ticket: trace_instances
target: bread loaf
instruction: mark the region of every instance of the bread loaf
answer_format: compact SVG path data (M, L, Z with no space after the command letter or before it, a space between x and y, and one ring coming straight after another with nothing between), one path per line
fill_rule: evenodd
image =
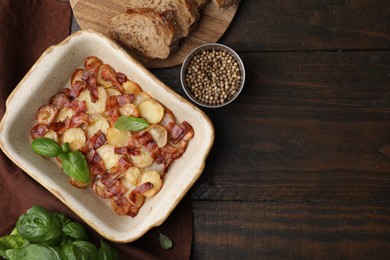
M199 14L195 0L133 0L128 2L128 9L150 8L158 12L164 12L169 10L173 11L174 17L177 24L177 34L180 38L185 37L196 27L196 23L199 18Z
M232 7L232 6L236 5L241 1L239 0L213 0L213 4L219 9Z
M124 13L118 15L110 19L107 30L108 35L114 39L120 42L141 54L149 58L153 59L157 58L164 59L168 57L172 50L178 47L179 36L176 34L174 12L170 10L168 10L161 12L148 8L139 8L137 9L129 9Z

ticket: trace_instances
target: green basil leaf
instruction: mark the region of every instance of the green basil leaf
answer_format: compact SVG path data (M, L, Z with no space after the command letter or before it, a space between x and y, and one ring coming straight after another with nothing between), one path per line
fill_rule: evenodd
M58 244L62 238L62 226L60 222L56 216L42 206L34 206L31 208L17 220L16 226L20 236L27 240L31 243L44 243L48 245L54 245Z
M80 151L77 150L66 154L62 154L58 157L61 159L62 163L63 170L69 177L78 182L83 183L89 183L90 181L89 169L88 168L87 163L84 156L83 155Z
M4 257L5 259L6 255L6 251L10 249L16 249L25 246L29 245L29 242L25 239L17 235L9 235L0 238L0 256Z
M32 146L32 150L38 154L45 157L55 157L62 153L62 150L60 146L53 140L49 138L44 137L42 138L37 138L33 140L31 146Z
M9 260L41 260L43 259L48 260L61 260L61 255L59 247L54 247L42 244L33 244L15 249L6 250L6 254Z
M80 240L88 240L89 238L87 230L84 227L81 223L71 221L71 222L66 223L66 224L62 229L65 235Z
M123 116L122 116L118 118L114 126L116 128L119 130L126 131L138 131L146 128L150 125L146 122L146 120L142 118Z
M98 260L115 260L119 259L119 257L118 252L102 240L101 241L101 246L98 251Z
M173 241L167 236L163 234L159 231L158 231L160 235L159 238L160 245L165 249L167 249L167 250L172 248L173 246Z
M98 251L95 245L88 241L78 240L71 243L63 246L62 249L62 254L66 260L83 260L98 259Z
M63 143L61 147L62 151L62 153L69 153L71 151L70 148L70 143L68 142L64 142L66 143Z

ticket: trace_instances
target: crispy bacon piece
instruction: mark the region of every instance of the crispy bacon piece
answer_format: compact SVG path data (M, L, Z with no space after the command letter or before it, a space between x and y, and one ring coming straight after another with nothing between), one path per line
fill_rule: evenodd
M85 112L86 112L87 107L86 106L86 102L84 101L73 101L68 104L69 105L68 107L73 109L76 113Z
M31 129L30 133L30 137L33 139L41 137L48 131L49 131L48 126L48 125L40 123L38 123Z
M87 83L87 88L90 93L91 100L94 104L98 99L98 91L96 78L96 74L92 71L87 70L83 72L82 79L83 80Z
M122 94L124 95L119 95L115 96L117 99L117 101L120 107L121 107L126 104L132 103L134 101L135 97L133 94Z
M124 74L120 72L117 72L116 74L116 78L120 84L122 84L128 80L127 76Z
M125 155L131 155L136 156L140 155L140 150L135 148L129 147L116 147L115 146L114 151L116 154Z
M71 85L70 92L68 96L68 97L72 100L78 97L81 92L82 91L86 88L87 84L83 81L76 81L75 83Z
M117 95L109 96L106 103L106 110L108 111L120 108L121 107L126 104L132 103L134 100L134 95L132 94L124 94L122 95Z
M103 66L103 64L102 60L101 60L95 56L88 56L84 61L84 66L85 70L93 72L96 76L97 74L99 69L102 64Z
M147 144L152 141L153 141L153 137L152 136L148 131L145 131L141 133L137 136L136 136L141 143L141 144L145 146Z
M116 179L106 178L108 179L103 179L102 182L109 192L115 196L117 196L119 197L123 195L127 192L127 188L118 180Z
M92 137L88 139L80 149L80 151L84 153L88 153L90 150L94 150L97 149L107 142L107 139L105 134L100 130L98 130Z
M123 157L121 157L118 162L118 164L111 168L108 172L109 174L115 176L119 176L124 173L126 172L126 170L132 166L133 166L130 162Z
M120 82L117 80L116 75L117 75L115 71L111 66L107 64L103 64L99 69L100 69L101 76L103 80L111 82L114 88L118 89L119 91L123 92L123 89Z
M120 115L118 110L116 109L112 109L114 110L110 110L105 113L106 118L107 117L110 127L113 127L115 124Z
M58 133L58 134L62 134L63 132L69 128L70 123L70 119L68 117L63 121L57 122L53 122L48 125L48 127L49 129L54 131Z
M68 99L66 91L61 91L63 92L59 92L51 97L49 103L56 107L57 108L63 108L69 106L70 100Z
M168 123L167 128L170 133L170 139L175 143L179 142L180 140L184 138L186 140L190 139L193 135L193 129L191 125L188 122L184 121L182 123L178 125L173 122Z
M118 197L120 198L114 197L111 201L111 206L115 212L121 215L128 215L132 217L135 217L144 203L145 197L141 194L133 191L130 193L128 198L124 197Z
M70 121L69 125L70 129L72 127L80 127L82 128L88 126L89 122L89 115L83 112L79 113L77 113L73 115Z
M97 178L95 177L103 176L105 172L105 166L104 162L98 153L93 149L92 149L88 151L85 157L89 167L90 173L92 175L92 179Z
M152 158L158 163L162 163L164 159L160 152L160 150L157 144L154 140L152 140L145 146L146 148L149 152Z
M146 182L144 183L143 183L136 187L132 192L136 192L142 194L153 188L153 184L150 182Z

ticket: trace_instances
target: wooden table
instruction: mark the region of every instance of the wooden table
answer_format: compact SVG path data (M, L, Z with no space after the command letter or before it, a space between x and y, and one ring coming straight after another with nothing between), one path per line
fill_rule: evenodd
M220 42L233 48L240 54L246 66L247 80L243 91L237 100L224 108L204 110L214 123L216 139L203 174L191 191L194 211L194 228L193 259L382 259L390 259L390 5L388 0L320 0L316 1L296 0L242 0L234 20ZM185 97L179 78L180 66L151 70L157 77Z

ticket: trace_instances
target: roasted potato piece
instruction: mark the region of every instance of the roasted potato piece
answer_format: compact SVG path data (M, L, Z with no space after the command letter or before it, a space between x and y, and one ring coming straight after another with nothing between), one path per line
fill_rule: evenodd
M147 149L143 147L140 150L140 154L136 156L134 155L130 155L130 157L134 165L134 166L138 167L143 168L150 166L153 162L153 159Z
M138 180L141 174L141 171L136 167L132 167L128 168L123 177L123 178L125 181L125 182L129 183L134 186L136 186L138 184Z
M142 91L140 86L135 82L133 81L128 80L122 84L122 87L125 93L128 94L136 94Z
M138 108L141 117L145 118L147 122L151 124L155 124L159 123L162 119L164 115L164 109L162 105L158 102L152 99L151 100L147 100L141 103Z
M112 168L112 167L117 165L121 157L121 155L115 153L114 149L116 148L112 145L106 144L100 147L96 150L102 159L105 165L107 171L108 170Z
M60 122L65 120L67 118L71 119L75 114L75 111L73 109L65 107L58 111L58 112L54 121L56 122Z
M89 126L86 129L87 138L89 139L90 138L96 133L100 130L102 133L106 134L107 130L109 127L109 123L107 119L103 116L99 115L96 115L91 118L91 122Z
M80 128L70 128L66 130L65 130L62 136L62 143L66 143L67 141L70 145L70 148L72 151L80 149L86 141L86 137L84 131Z
M139 111L134 104L128 103L129 104L124 104L123 106L119 108L119 111L120 115L126 116L139 117Z
M38 123L45 124L49 124L53 121L57 114L57 109L55 106L51 105L44 105L40 107L36 115L36 119Z
M164 114L163 118L159 124L164 127L168 127L169 123L173 122L174 124L175 122L175 118L173 114L169 109L166 109L164 110Z
M153 185L153 188L143 193L144 196L147 197L151 197L155 195L161 189L162 185L162 181L159 173L155 171L146 171L148 172L143 172L140 177L138 183L140 185L144 183L149 182Z
M119 130L114 127L112 127L107 129L106 138L107 136L107 143L116 147L123 147L127 146L131 135L130 131L123 131Z
M160 148L166 145L167 143L168 138L168 134L166 129L160 125L156 124L155 124L148 126L147 130L153 138L154 140L157 144L159 148Z
M57 132L50 130L46 132L43 136L44 137L49 138L57 142L58 144L59 140L59 136L58 136Z
M86 112L93 115L94 114L102 114L106 109L107 94L106 90L102 87L98 87L97 89L98 93L98 99L96 102L92 102L90 95L90 93L87 89L82 91L79 96L78 99L81 101L85 101L86 105Z
M72 86L78 81L82 81L83 69L76 69L73 73L71 77L71 80L70 81Z
M153 98L146 93L141 91L142 92L139 92L135 94L135 98L133 102L137 107L142 103L145 101L150 100Z
M114 88L108 87L110 88L106 88L107 94L110 96L117 96L122 94L120 91Z

